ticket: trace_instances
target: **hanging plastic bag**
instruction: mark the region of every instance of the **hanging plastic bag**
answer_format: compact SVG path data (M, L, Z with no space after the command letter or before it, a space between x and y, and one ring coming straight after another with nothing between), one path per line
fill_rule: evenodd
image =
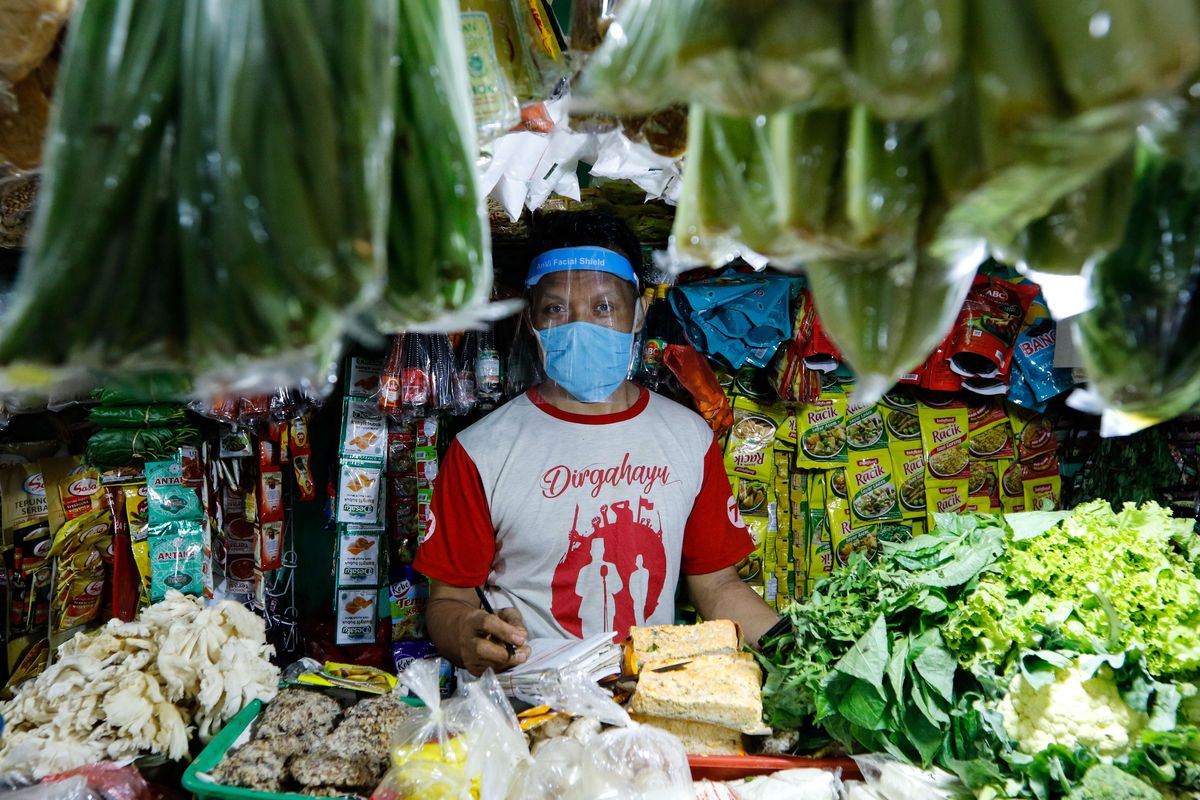
M959 264L944 264L927 255L911 253L903 257L848 262L815 262L806 269L821 321L858 378L856 395L864 404L873 402L922 361L946 338L974 278L977 262L971 259Z
M1196 299L1200 289L1200 150L1196 135L1198 122L1194 114L1176 132L1157 141L1145 140L1139 150L1135 196L1123 242L1111 253L1097 263L1089 283L1096 307L1074 319L1073 325L1092 391L1103 414L1102 434L1125 435L1175 417L1200 404L1200 320Z
M772 112L798 103L835 104L845 98L846 58L842 48L845 9L841 5L811 0L753 0L738 2L734 0L627 0L621 5L602 45L591 55L578 92L585 103L606 111L621 113L645 113L683 102L699 102L726 113L751 115Z
M467 773L479 778L479 800L505 800L519 771L529 760L528 743L512 708L492 671L488 670L479 679L468 684L465 697L460 699L452 712L468 738Z

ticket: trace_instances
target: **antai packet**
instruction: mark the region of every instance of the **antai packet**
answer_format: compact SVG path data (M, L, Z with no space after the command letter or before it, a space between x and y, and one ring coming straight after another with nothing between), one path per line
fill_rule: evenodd
M155 603L164 599L168 590L174 589L183 593L198 596L203 594L203 523L197 520L178 520L150 526L149 537L149 550L151 565L150 602Z

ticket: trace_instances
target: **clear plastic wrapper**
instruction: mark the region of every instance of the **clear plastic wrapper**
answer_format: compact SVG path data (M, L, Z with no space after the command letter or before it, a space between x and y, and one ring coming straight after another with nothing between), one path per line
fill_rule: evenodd
M491 290L492 272L486 208L476 169L478 151L464 38L472 29L470 11L460 18L458 4L450 0L414 0L393 4L399 16L394 49L396 84L395 150L391 162L391 208L387 231L388 263L386 288L380 301L371 308L371 316L383 331L410 329L414 323L428 323L450 312L486 303Z
M42 783L7 793L6 797L16 800L105 800L101 795L89 787L87 778L81 775L77 775L61 781L50 783Z
M974 794L953 775L937 767L927 770L904 763L890 756L881 754L853 755L867 787L883 800L964 800Z
M378 799L503 800L509 796L510 784L528 758L528 746L511 707L491 672L468 685L465 694L443 701L439 688L440 659L416 659L399 677L399 684L425 703L425 707L409 716L399 730L392 760L393 766L373 796Z
M1196 116L1194 112L1177 131L1157 141L1145 141L1138 154L1137 184L1130 218L1122 244L1096 264L1089 284L1096 306L1073 320L1075 338L1082 354L1091 389L1105 415L1101 430L1109 435L1131 433L1186 412L1200 404L1200 325L1195 298L1200 289L1200 182Z
M644 113L682 102L700 102L730 114L761 114L799 103L837 103L845 97L846 58L841 45L846 5L805 0L733 2L729 0L678 0L668 3L645 0L627 0L621 5L601 47L591 56L582 80L581 93L586 103L609 112Z
M388 69L396 29L395 4L377 0L345 6L333 0L302 4L204 0L187 5L182 63L179 162L183 308L189 321L187 359L205 382L251 389L294 382L298 374L315 383L336 351L347 309L360 307L378 295L385 277L389 182L385 170L393 144L388 135L393 113L395 72Z
M957 316L974 277L978 261L971 257L957 263L944 263L926 254L913 252L901 257L842 262L819 262L808 265L806 270L820 319L858 378L856 396L863 403L874 402L906 373L919 364L943 341Z

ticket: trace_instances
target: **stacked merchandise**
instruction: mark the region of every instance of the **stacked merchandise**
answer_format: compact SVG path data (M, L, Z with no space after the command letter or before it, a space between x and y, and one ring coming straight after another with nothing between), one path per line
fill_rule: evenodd
M1053 368L1054 335L1033 285L997 267L977 276L971 294L943 348L876 401L866 401L837 347L829 339L803 280L768 273L745 274L733 271L685 282L668 294L688 341L715 362L733 423L724 434L725 465L740 511L757 547L739 566L741 577L781 610L806 595L814 584L859 551L872 559L885 542L903 542L930 529L934 513L1008 513L1061 507L1062 486L1057 441L1050 421L1036 410L1046 409L1046 400L1072 386L1067 376ZM703 395L691 390L695 407L701 408ZM655 374L643 366L636 377ZM695 382L681 381L690 391Z
M344 400L338 464L335 521L337 526L335 571L336 645L375 643L378 633L378 610L385 573L382 553L386 531L385 523L386 485L383 479L388 449L388 425L373 394L379 383L379 364L350 359L347 396Z

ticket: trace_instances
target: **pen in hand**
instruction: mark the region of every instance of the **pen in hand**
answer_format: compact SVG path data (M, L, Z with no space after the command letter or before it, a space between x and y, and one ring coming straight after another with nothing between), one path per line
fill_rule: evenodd
M489 614L494 616L498 616L489 601L483 588L476 585L475 590L480 602L482 609ZM514 645L508 642L503 642L506 652L510 658L515 655L516 649Z

